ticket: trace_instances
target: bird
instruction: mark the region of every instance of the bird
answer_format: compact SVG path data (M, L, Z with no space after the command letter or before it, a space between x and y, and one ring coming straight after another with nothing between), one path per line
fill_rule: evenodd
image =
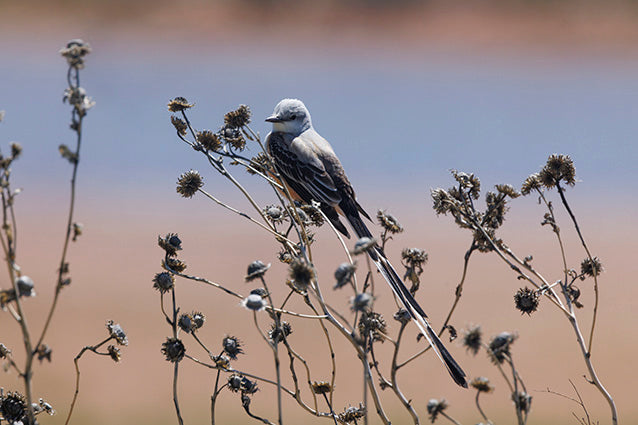
M337 230L349 238L350 234L340 217L344 217L358 238L372 238L372 234L361 217L371 220L369 216L357 201L355 193L340 161L329 142L314 129L309 111L301 100L287 98L280 101L275 107L272 115L266 118L266 122L272 123L272 131L266 136L266 150L272 158L276 169L294 199L309 204L313 201L318 203L319 207ZM381 248L376 246L367 253L411 318L446 367L453 380L460 386L467 388L466 374L445 347L429 323L426 314L401 279Z

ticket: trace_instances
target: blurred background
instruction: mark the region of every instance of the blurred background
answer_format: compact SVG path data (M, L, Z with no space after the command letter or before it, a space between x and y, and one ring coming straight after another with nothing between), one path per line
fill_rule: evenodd
M539 170L551 153L570 154L576 165L578 183L567 192L593 254L602 258L600 316L592 355L600 377L617 401L621 423L638 421L634 399L636 332L636 211L638 196L634 183L638 148L638 5L632 1L487 1L474 2L353 0L347 1L10 1L0 0L0 109L7 113L0 127L0 148L6 152L11 141L20 141L25 151L13 169L13 184L24 189L18 199L18 264L35 280L38 297L26 301L31 328L40 330L50 301L64 235L71 167L57 153L59 143L74 144L69 107L61 103L67 65L57 52L71 38L82 38L93 46L80 82L97 103L86 118L78 187L77 218L86 230L70 251L72 286L64 290L47 342L53 348L53 362L36 366L35 395L49 401L60 413L42 423L62 424L73 393L73 358L84 345L100 342L106 334L104 322L112 318L128 331L130 342L119 365L87 354L81 361L82 386L74 423L175 423L171 392L172 368L159 351L170 330L163 318L151 279L160 269L162 253L155 243L158 235L177 231L184 242L181 256L193 274L206 276L244 294L254 287L244 283L245 267L256 258L273 265L268 274L272 285L282 285L287 268L276 260L277 248L268 235L204 199L182 199L174 191L178 175L192 168L201 171L208 191L238 208L248 209L242 198L176 137L165 104L180 95L197 104L190 115L196 128L217 130L226 112L246 103L254 111L252 128L264 135L270 130L263 120L282 97L302 98L312 113L314 125L335 147L363 206L373 214L383 208L397 216L407 231L392 240L389 251L397 265L402 247L421 247L431 255L418 297L438 329L452 303L471 236L431 210L430 188L451 186L450 168L477 173L486 191L498 182L519 185L528 175ZM569 379L576 385L593 420L610 423L607 404L584 378L585 368L568 322L546 301L530 318L515 310L512 297L521 284L495 256L474 255L463 297L452 322L458 329L480 323L487 338L504 330L518 332L514 356L533 401L529 424L571 424L584 414L577 404L547 391L575 397ZM183 311L201 310L208 318L199 336L216 348L225 335L235 335L246 343L238 368L273 377L272 357L254 328L249 314L221 292L180 280L177 297ZM425 423L428 399L447 398L450 414L464 424L480 422L472 391L459 391L431 353L404 370L398 381ZM531 197L514 201L500 234L520 256L533 255L536 265L551 282L561 277L559 252L549 229L539 226L544 211ZM497 390L481 398L485 412L497 423L514 423L515 416L506 385L483 352L472 358L457 341L447 345L471 377L488 376ZM186 423L208 423L213 374L184 362L179 386ZM340 363L334 403L337 411L361 401L361 372L350 347L340 342L335 346ZM329 362L316 325L294 320L291 340L313 364L313 380L328 380ZM331 287L333 270L344 260L332 235L322 228L315 248L320 277ZM224 393L218 413L219 423L248 422L237 394ZM563 210L558 208L571 266L576 269L585 256ZM0 339L21 359L21 339L14 321L6 314L0 314ZM253 399L254 412L274 420L273 390L263 385ZM382 397L394 423L409 423L410 418L387 390ZM263 184L236 171L264 205L272 202ZM381 291L378 307L396 333L390 293ZM284 415L288 423L313 422L299 407L289 404ZM6 390L23 389L15 373L2 373L0 384ZM335 306L347 311L349 295L337 291L328 295ZM583 304L592 308L591 281L581 284ZM412 328L402 357L418 349ZM204 360L207 356L187 338L189 353ZM582 327L589 330L589 310L580 316ZM381 350L388 360L390 345Z

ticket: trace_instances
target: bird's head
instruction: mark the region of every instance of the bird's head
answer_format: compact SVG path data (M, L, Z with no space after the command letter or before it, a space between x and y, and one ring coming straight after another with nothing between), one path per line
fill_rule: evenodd
M265 120L273 124L273 131L293 134L298 135L312 127L311 118L309 112L303 102L297 99L283 99L275 107L272 115Z

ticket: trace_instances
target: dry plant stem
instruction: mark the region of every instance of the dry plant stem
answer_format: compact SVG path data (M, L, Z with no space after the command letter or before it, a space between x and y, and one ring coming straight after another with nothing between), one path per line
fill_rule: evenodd
M179 360L174 363L173 386L173 400L179 425L183 425L183 421L179 405L178 396L178 390L177 386L178 382ZM176 303L175 289L174 286L171 290L172 302L172 319L171 324L174 338L177 338L177 319L178 309Z
M440 414L451 422L455 424L456 425L460 425L462 424L444 412L440 412Z
M545 296L564 312L573 328L590 376L590 382L596 386L608 403L610 407L613 425L617 425L618 421L617 409L614 401L610 394L602 384L595 371L587 345L581 333L577 319L573 310L573 306L568 295L564 294L568 304L567 308L560 304L553 298L548 295ZM533 283L536 288L541 288L537 284L526 275L515 265L509 261L481 226L476 227L482 232L484 236L490 243L495 252L515 271L526 278L529 282ZM543 280L546 286L547 282ZM478 223L472 222L476 225Z
M510 364L512 371L513 378L514 390L513 394L517 397L514 403L517 417L518 425L524 425L525 422L518 398L519 391L518 386L518 380L516 376L516 371L510 357L509 365Z
M220 389L219 386L219 380L221 372L218 368L216 376L214 389L213 393L211 397L211 425L215 425L215 412L216 400L218 396L222 389L227 385L224 384Z
M196 281L217 288L234 297L241 300L245 297L233 291L228 289L222 285L205 278L199 277L178 272L166 267L169 271L177 276L190 280ZM266 306L266 310L273 311L284 314L290 315L296 317L310 319L324 319L327 317L323 315L310 315L299 313L293 311L272 307L274 306Z
M337 416L334 411L331 403L325 393L323 393L323 396L329 408L329 410L335 425L338 425L336 417Z
M278 345L276 341L269 341L266 337L266 341L273 351L276 372L277 384L277 395L278 417L278 421L279 425L283 425L283 416L281 386L281 378L280 363ZM260 279L266 292L270 305L274 307L272 297L265 279L264 279L263 274ZM271 315L275 323L276 328L281 332L281 323L279 315L273 312ZM257 323L256 318L256 313L255 316L255 323Z
M310 391L313 397L314 406L315 410L318 410L318 404L316 395L312 389L311 376L310 370L308 365L306 361L297 353L292 348L285 337L284 338L283 342L286 347L289 356L291 376L295 387L295 398L298 403L304 403L301 397L301 393L297 376L294 365L294 359L297 358L303 365L306 371L306 375L307 383L311 391Z
M270 342L268 338L263 332L260 327L257 318L257 312L253 310L253 315L254 323L259 333L266 343L266 344L270 346L273 351L275 362L276 377L277 395L278 417L278 423L281 425L283 424L282 418L281 395L282 388L280 372L280 367L277 349L275 345Z
M7 233L7 204L4 191L2 193L3 215L3 237L1 238L2 246L7 264L8 275L14 291L17 295L15 300L20 327L22 334L26 360L24 370L21 376L24 382L25 390L27 401L27 413L30 421L34 423L35 419L32 403L33 400L31 383L32 375L32 368L34 356L34 352L28 327L26 316L24 312L21 299L19 289L17 285L15 259L13 248L10 244L10 237Z
M357 353L357 355L366 371L364 375L371 378L366 380L374 403L376 411L379 417L385 425L390 425L390 421L386 415L381 403L379 395L371 376L366 354L350 332L339 323L330 313L322 295L319 285L315 282L314 286L318 300L324 313L328 316L327 319L351 344ZM366 408L366 413L368 406L364 404ZM367 417L367 412L365 417Z
M76 148L74 154L75 158L70 185L70 197L69 212L66 225L66 233L61 258L59 264L57 281L53 299L49 312L40 336L37 341L35 348L36 349L42 344L52 319L62 287L63 273L72 232L75 203L76 193L76 185L77 173L80 160L80 153L84 114L78 114L75 107L72 112L72 119L77 121L76 136ZM76 89L80 87L79 69L70 67L67 74L68 86ZM72 80L71 74L73 69L75 72Z
M205 195L205 196L213 201L219 205L247 219L273 235L277 239L283 240L292 246L296 245L293 242L286 238L281 234L257 221L251 217L247 214L232 207L226 204L204 190L200 188L198 191Z
M82 348L82 349L74 359L74 363L76 372L76 376L75 389L74 394L65 423L65 425L68 425L76 403L79 394L80 376L79 361L83 354L87 351L91 351L99 355L109 355L107 354L97 352L97 349L113 338L110 335L108 338L94 346L86 346Z
M479 412L485 421L487 421L489 425L490 424L492 423L485 414L481 407L479 401L479 399L481 392L477 390L475 398L475 403Z
M564 194L564 190L558 181L556 186L562 202L570 217L576 230L585 251L588 257L589 261L593 263L593 257L586 243L582 234L576 218L571 209ZM594 332L596 325L599 300L599 293L597 276L595 272L593 275L594 283L594 290L595 298L592 318L592 322L589 339L588 348L587 350L590 356L593 344Z
M397 361L399 349L403 334L408 322L402 322L398 333L393 355L391 369L391 387L394 392L411 416L415 425L420 425L420 420L416 412L409 401L403 394L398 386L397 375L399 368L397 365Z

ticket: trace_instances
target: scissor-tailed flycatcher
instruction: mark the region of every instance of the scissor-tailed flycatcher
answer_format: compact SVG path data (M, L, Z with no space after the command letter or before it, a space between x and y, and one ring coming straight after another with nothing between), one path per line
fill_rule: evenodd
M285 99L277 104L272 115L265 120L273 124L273 131L266 137L266 145L278 171L293 195L308 203L313 200L319 203L321 209L340 232L349 237L348 231L339 218L339 214L345 217L358 237L373 237L360 215L370 218L357 201L352 187L337 156L329 143L314 130L308 110L299 99ZM443 363L456 383L467 388L466 375L444 346L435 332L426 320L427 316L407 288L381 249L376 247L369 255L411 317Z

